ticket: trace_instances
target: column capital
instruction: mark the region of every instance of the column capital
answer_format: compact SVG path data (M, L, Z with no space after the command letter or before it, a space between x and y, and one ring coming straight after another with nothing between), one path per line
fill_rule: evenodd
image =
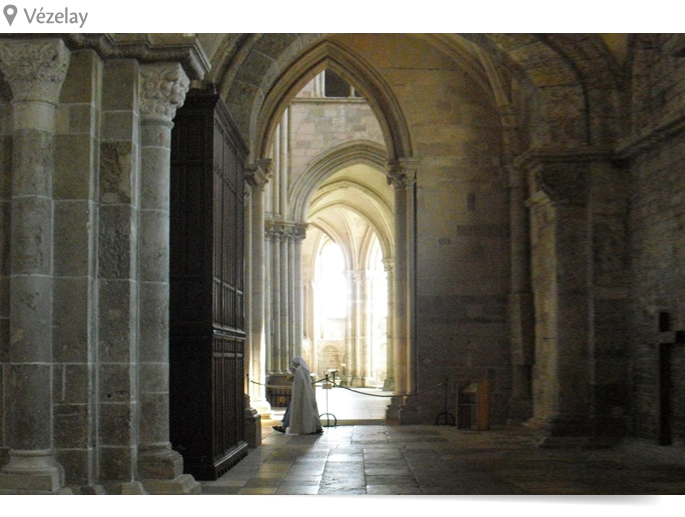
M386 166L386 173L388 184L393 186L396 189L403 189L411 187L415 184L418 170L420 163L420 158L401 158L396 161L388 162Z
M171 123L177 109L183 105L190 82L180 63L152 63L141 65L139 89L140 99L140 113L143 118L157 120L161 122Z
M301 241L306 237L306 233L308 226L307 224L303 224L283 221L267 221L265 224L265 231L268 237L273 238L277 238L285 240L290 240Z
M394 273L395 264L395 260L393 259L383 259L382 262L386 273L390 274Z
M22 102L44 102L57 104L61 88L68 68L70 53L62 39L33 39L29 40L11 39L1 39L0 44L0 68L10 86L13 96L13 103Z
M245 170L245 180L251 187L264 188L268 182L272 175L273 161L272 159L261 159L256 162L246 165Z
M360 283L365 281L369 279L369 272L366 270L346 270L345 273L348 279L355 283Z
M530 150L520 156L514 163L514 168L527 172L530 185L530 190L534 197L536 192L540 192L546 195L554 204L581 205L586 205L591 177L590 176L593 163L606 161L611 159L611 152L604 148L588 147L573 150L544 148Z

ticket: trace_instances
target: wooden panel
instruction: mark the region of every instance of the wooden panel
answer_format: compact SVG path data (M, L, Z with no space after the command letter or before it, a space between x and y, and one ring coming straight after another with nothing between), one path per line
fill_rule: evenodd
M245 344L243 276L244 248L244 213L243 196L245 147L237 136L227 111L216 95L192 91L177 114L172 134L171 237L170 361L171 443L184 457L185 470L199 479L215 479L247 454L247 445L244 440L244 348Z

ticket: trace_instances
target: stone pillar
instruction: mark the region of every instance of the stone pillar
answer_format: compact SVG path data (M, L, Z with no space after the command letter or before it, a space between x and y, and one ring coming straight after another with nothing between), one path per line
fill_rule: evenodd
M4 408L6 398L4 388L9 369L10 323L10 243L11 203L12 135L10 96L8 91L7 96L3 94L0 98L0 170L6 171L0 175L0 428L5 428L5 422L8 417ZM9 460L5 434L0 432L0 466L5 465Z
M413 159L401 159L398 163L388 164L388 182L395 188L395 271L393 329L394 391L400 395L411 392L417 388L417 370L415 343L413 332L415 328L414 305L415 289L415 254L416 250L415 229L415 212L417 161ZM392 398L385 417L389 423L400 423L400 411L403 407L405 397L398 396Z
M415 205L416 169L414 160L402 160L398 163L389 165L388 181L395 189L395 264L393 334L394 360L395 391L402 393L410 392L414 387L415 364L413 364L415 352L412 341L413 317L413 290L415 251L415 237L414 233L415 215Z
M306 238L307 224L300 224L295 226L293 239L294 259L293 263L294 273L294 290L293 307L295 312L294 317L293 333L294 337L294 355L303 355L302 342L304 335L304 288L302 276L302 241ZM314 368L311 364L309 368Z
M10 216L11 220L10 321L9 376L6 382L9 396L7 431L9 450L9 463L0 470L0 490L22 492L57 492L64 486L63 467L56 461L53 446L53 307L53 184L56 108L69 61L69 52L61 39L35 40L0 40L0 67L12 91L13 131L13 162Z
M139 336L138 362L140 442L138 448L138 476L149 493L199 493L199 485L191 476L183 475L183 460L179 453L172 450L169 438L169 325L168 317L169 285L169 199L170 153L172 121L177 108L182 105L190 83L180 64L156 63L141 65L139 86L140 104L140 146L141 162L139 228L138 238Z
M395 286L394 273L394 259L384 259L383 262L385 270L387 274L388 304L386 351L386 366L387 372L383 387L383 391L392 391L395 389L394 374L394 339L393 335L394 321Z
M348 382L351 386L360 387L365 385L365 377L368 371L365 359L367 355L367 341L365 319L370 307L366 307L365 298L367 274L364 270L348 271L349 286L350 310L348 318L350 331L347 337L348 343L348 362L350 378Z
M509 184L510 213L511 277L511 292L509 296L509 321L512 356L512 393L509 406L510 410L509 418L513 421L522 422L532 417L532 366L534 362L533 299L530 282L530 241L528 229L528 217L526 204L527 194L527 186L524 170L512 167L510 171Z
M279 269L280 287L279 299L280 303L280 341L278 344L280 352L280 369L283 373L288 371L291 357L290 328L292 313L291 315L289 280L290 280L289 269L289 260L290 256L288 251L290 240L287 230L283 225L280 225L279 233L280 253Z
M250 308L249 334L250 362L247 368L251 379L249 390L251 406L263 414L269 412L271 408L266 399L265 387L266 381L265 362L266 356L265 313L265 235L264 189L271 174L271 160L265 160L246 169L246 180L251 188L251 224L248 235L251 252L250 268L249 269L251 288L248 293Z
M102 59L92 50L72 50L68 73L61 91L57 127L54 182L54 242L53 319L55 323L53 336L54 444L58 460L64 466L66 484L81 487L82 493L102 490L97 484L97 436L93 432L98 420L97 401L94 395L97 379L97 329L94 324L97 311L97 288L96 267L98 228L97 213L98 158L101 134L95 121L101 121Z
M141 484L137 481L138 409L138 389L133 365L137 362L138 335L137 320L138 311L137 256L139 162L139 149L138 88L139 72L138 63L132 59L114 59L104 61L102 85L102 107L98 174L97 247L97 307L95 312L97 372L96 379L98 477L107 490L115 494L122 490L144 492Z
M272 374L283 374L288 371L283 369L282 353L281 302L281 267L280 263L281 259L281 254L282 236L280 232L281 228L270 225L268 232L271 238L272 245L271 268L271 319L271 341L270 346Z
M591 234L588 213L588 164L582 157L544 154L531 156L528 164L533 192L529 204L531 211L532 266L536 324L535 328L534 413L528 424L546 429L549 435L543 445L551 446L588 437L592 429L592 360L591 287L592 277Z

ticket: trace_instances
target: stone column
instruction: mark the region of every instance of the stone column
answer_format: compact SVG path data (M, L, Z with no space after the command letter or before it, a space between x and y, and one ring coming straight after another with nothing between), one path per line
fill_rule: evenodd
M262 414L271 410L266 398L265 386L266 382L265 361L266 356L265 315L265 255L264 251L265 233L264 189L271 174L271 160L266 160L246 168L246 180L251 188L251 224L248 235L251 249L251 258L249 272L251 283L251 288L249 292L250 316L249 344L250 350L250 363L248 367L251 383L249 389L251 400L251 405Z
M302 355L302 340L304 336L304 287L302 277L302 241L306 238L307 224L300 224L295 226L294 235L294 312L294 349L295 355Z
M169 323L168 319L169 283L169 199L170 153L172 121L177 108L182 105L190 83L180 64L155 63L141 66L139 86L140 104L140 140L141 167L138 247L139 289L139 340L138 361L140 442L138 448L138 476L149 493L199 493L199 484L187 475L183 475L183 460L179 453L172 450L169 438Z
M271 231L269 231L265 221L264 260L264 271L265 275L264 282L264 330L265 352L265 370L267 376L274 371L273 355L272 351L273 343L273 306L271 293L273 288L272 263L273 237Z
M303 323L304 319L303 290L301 260L302 253L301 248L302 241L306 236L307 224L289 223L288 228L290 258L289 256L290 269L289 273L290 305L290 315L291 357L302 355ZM314 367L310 363L309 367Z
M271 225L268 231L271 237L272 245L271 292L271 304L272 308L271 321L271 345L270 347L272 371L269 373L278 374L284 374L281 349L282 343L281 314L281 256L282 236L280 232L280 228Z
M415 279L415 199L417 161L412 159L401 159L398 163L388 164L388 182L395 188L395 271L394 294L393 335L393 349L395 393L402 394L409 393L417 387L415 353L416 353L413 332L415 325L414 313ZM403 397L393 397L385 417L389 423L400 423L400 410L405 402Z
M535 400L533 417L529 424L544 428L550 435L542 445L551 446L570 440L583 439L590 435L592 428L592 360L591 287L592 277L591 234L588 213L588 183L589 165L582 157L544 154L532 156L527 164L534 194L529 202L532 220L532 266L536 321L534 383Z
M53 356L52 352L53 252L53 185L56 108L69 61L69 52L61 39L45 40L0 40L0 67L12 91L13 129L13 155L10 246L11 254L10 285L10 333L8 393L17 395L8 397L7 443L10 447L9 462L0 472L0 491L57 492L64 484L64 468L56 461L53 446Z
M280 306L280 342L276 343L280 351L280 369L283 373L288 371L290 360L290 348L292 345L290 342L290 327L292 315L290 309L289 260L290 257L288 251L290 239L286 228L281 224L279 229L280 241L280 268L278 272L280 279L280 292L279 296Z
M384 259L383 262L385 270L387 274L388 304L386 351L386 366L387 372L383 387L383 391L392 391L395 389L394 372L394 336L393 332L394 324L395 285L394 274L394 259Z
M348 272L348 277L350 281L349 287L350 307L350 313L348 317L350 322L350 334L348 338L349 343L348 348L348 358L350 378L349 382L351 386L359 387L364 385L367 372L365 357L367 356L366 348L367 344L365 316L369 309L365 303L365 285L367 278L366 271L356 270Z
M414 233L415 211L416 164L414 160L402 160L398 163L390 164L388 168L388 181L395 189L395 264L393 334L395 391L405 394L414 388L415 365L413 364L415 352L412 340L413 318L413 290L415 251L415 237Z
M530 244L528 228L528 217L526 204L527 194L527 186L524 170L512 167L509 173L511 268L511 292L509 296L509 322L512 352L512 391L509 416L511 420L521 422L526 420L532 416L532 367L534 360L534 331L533 299L530 282Z

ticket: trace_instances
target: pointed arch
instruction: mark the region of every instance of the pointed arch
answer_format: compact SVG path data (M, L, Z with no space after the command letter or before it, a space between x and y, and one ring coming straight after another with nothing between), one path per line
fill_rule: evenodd
M327 40L323 40L306 52L283 73L266 96L257 119L254 153L256 159L268 158L268 146L272 134L290 100L314 77L325 69L331 69L350 83L364 97L378 120L387 147L387 160L392 162L413 156L409 129L398 102L389 86L377 71L365 61L341 45Z
M365 164L385 174L387 159L386 150L378 143L368 140L353 140L332 147L313 159L303 174L293 183L288 194L291 205L291 213L295 221L303 222L307 221L310 201L321 184L327 177L344 168L357 164Z

